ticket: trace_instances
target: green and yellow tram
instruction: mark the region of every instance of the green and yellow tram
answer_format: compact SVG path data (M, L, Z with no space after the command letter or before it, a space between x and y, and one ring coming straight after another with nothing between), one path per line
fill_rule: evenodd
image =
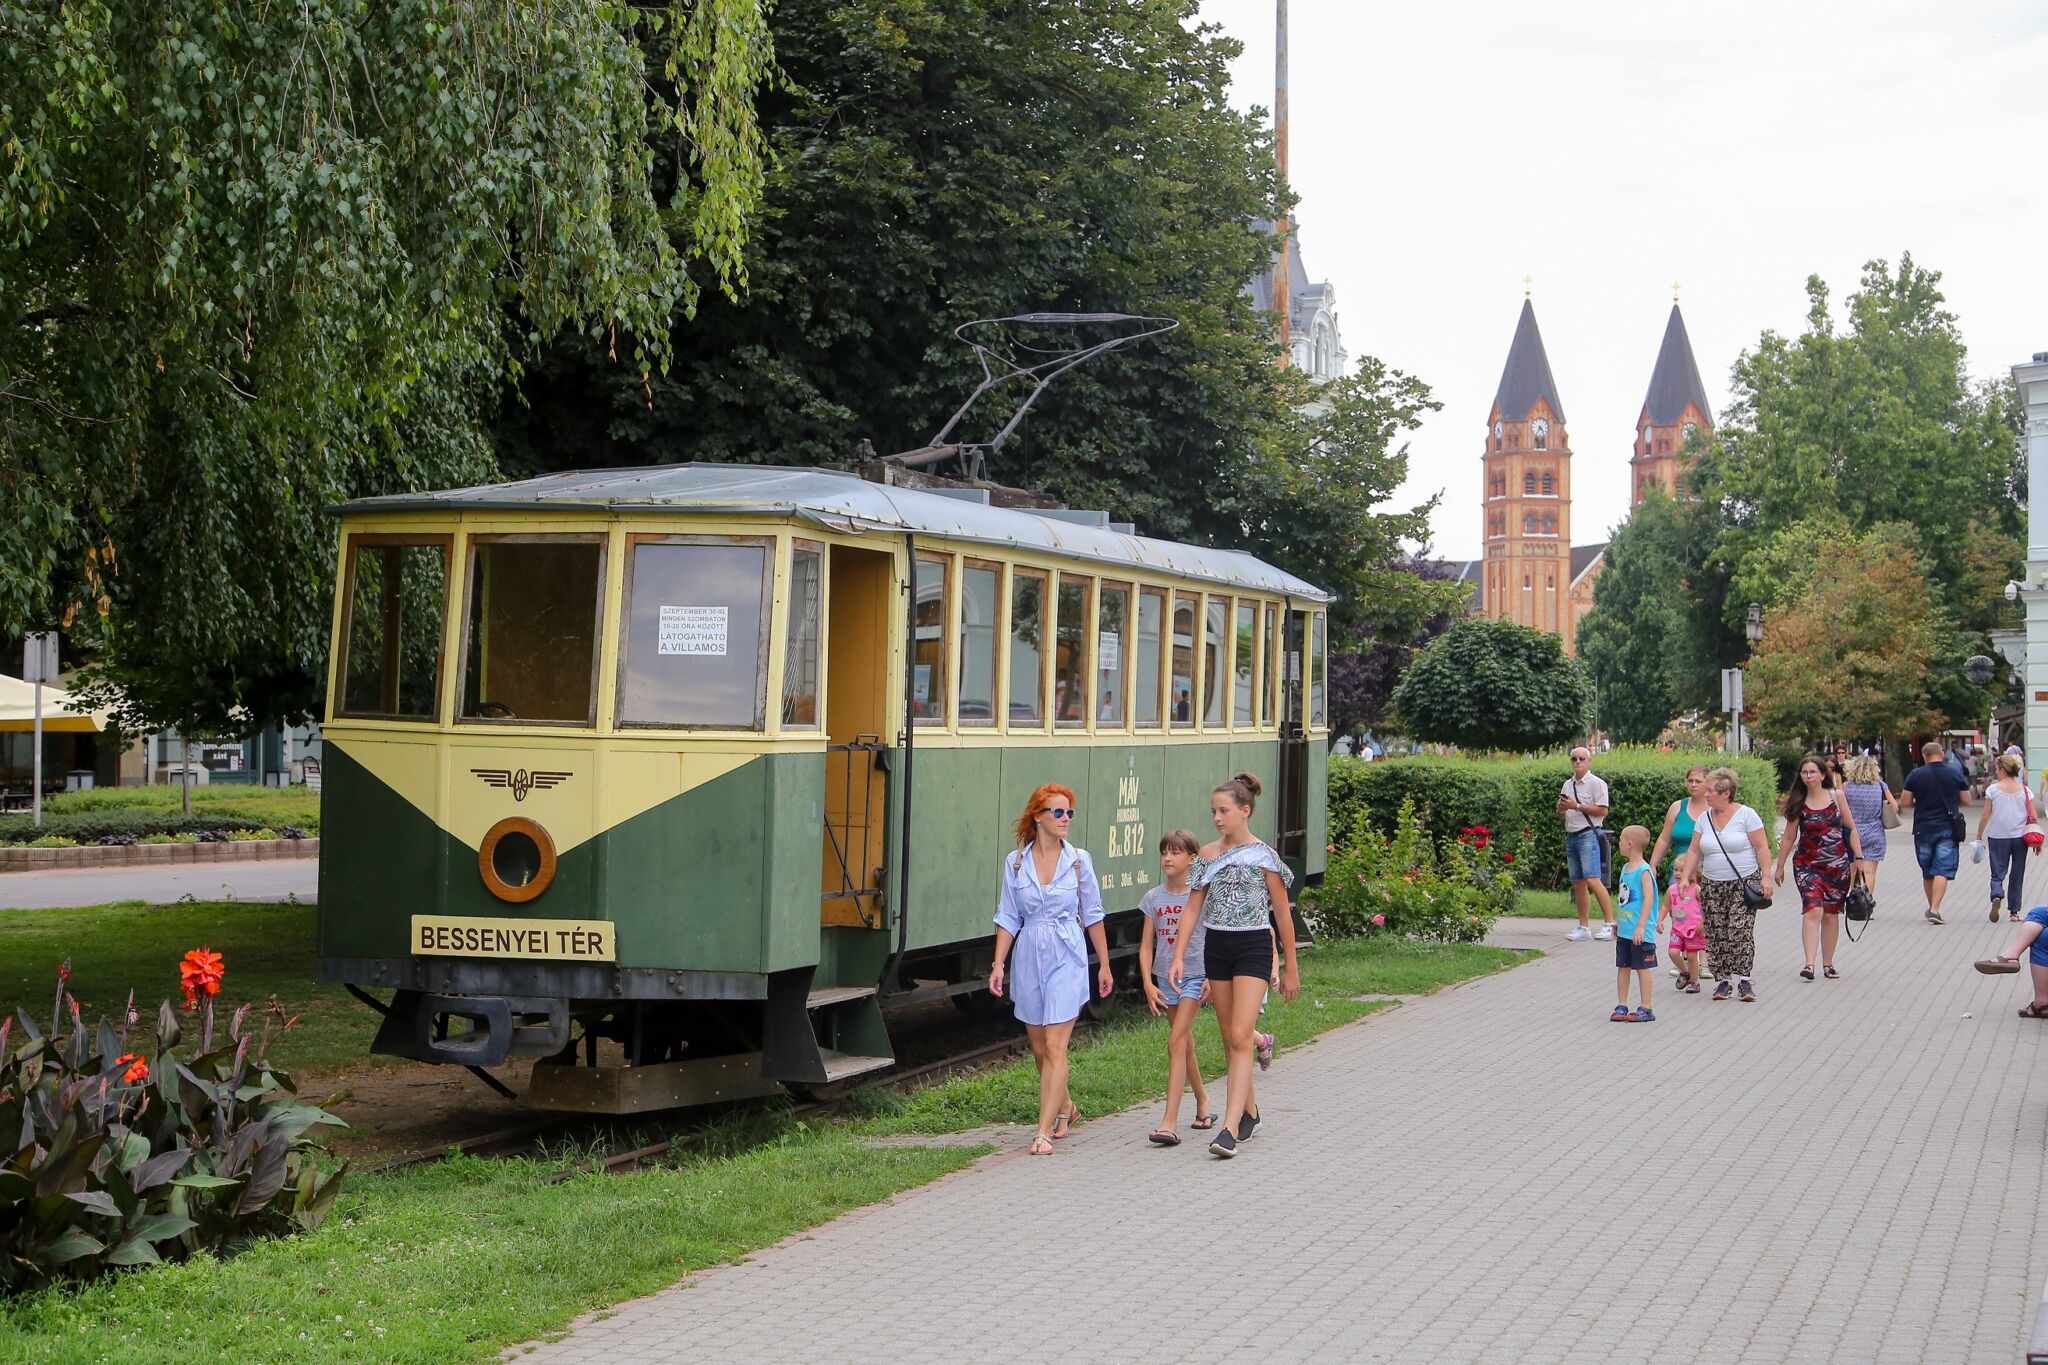
M476 1067L536 1056L530 1103L616 1113L837 1083L892 1060L882 1006L977 993L990 961L996 872L1018 807L1042 780L1070 784L1083 811L1073 836L1095 855L1117 955L1128 955L1164 828L1204 827L1210 786L1240 768L1267 780L1258 829L1309 879L1324 867L1327 593L1246 554L1142 538L1094 513L996 508L975 490L918 491L829 470L686 465L564 474L502 485L361 500L341 508L340 578L326 719L319 904L319 967L385 1013L376 1051Z

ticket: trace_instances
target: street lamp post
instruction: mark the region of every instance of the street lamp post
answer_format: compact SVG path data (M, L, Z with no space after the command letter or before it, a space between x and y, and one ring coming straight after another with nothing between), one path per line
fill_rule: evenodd
M1747 748L1747 738L1741 713L1747 708L1744 684L1744 669L1739 667L1725 671L1724 692L1732 718L1733 747L1739 753ZM1748 604L1744 622L1744 633L1751 651L1759 644L1763 635L1763 614L1760 604L1753 602Z

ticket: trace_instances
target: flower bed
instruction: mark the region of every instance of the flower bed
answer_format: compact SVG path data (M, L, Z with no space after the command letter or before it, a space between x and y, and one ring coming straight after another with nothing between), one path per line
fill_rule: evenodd
M1461 827L1455 840L1439 844L1421 822L1411 798L1399 806L1391 834L1380 834L1365 811L1354 812L1342 827L1334 825L1324 885L1304 893L1304 911L1317 938L1356 939L1381 934L1450 942L1472 942L1483 938L1501 915L1512 912L1517 895L1514 849L1485 825Z
M0 846L0 873L65 869L153 866L234 861L279 860L317 858L320 840L316 837L238 837L226 834L210 840L195 836L148 836L126 843L70 846L54 845Z

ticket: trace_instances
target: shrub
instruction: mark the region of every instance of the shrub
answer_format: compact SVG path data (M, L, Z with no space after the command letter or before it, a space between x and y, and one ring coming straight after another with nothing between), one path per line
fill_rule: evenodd
M189 1061L176 1054L183 1032L178 1011L163 1003L153 1032L139 1028L132 994L119 1024L102 1019L90 1034L66 988L70 962L60 968L48 1035L21 1009L19 1045L9 1046L16 1020L0 1020L0 1292L206 1252L227 1255L252 1239L316 1225L339 1191L343 1168L323 1171L311 1128L343 1123L318 1105L300 1104L291 1080L264 1060L269 1043L293 1025L273 1003L258 1034L246 1029L249 1005L233 1013L223 1046L214 1048L214 999L226 970L219 955L203 948L187 954L180 968L188 1012L197 1010L201 1041Z
M145 834L136 839L137 843L147 845L164 845L176 843L177 839L173 835L158 833Z
M1403 801L1413 801L1419 821L1440 846L1454 842L1460 829L1480 827L1493 831L1492 842L1515 856L1516 882L1532 888L1553 889L1565 886L1562 822L1555 809L1556 796L1570 768L1563 754L1530 758L1486 759L1419 756L1366 762L1345 758L1331 759L1329 798L1331 830L1343 829L1353 813L1362 813L1378 829L1395 829ZM1734 768L1740 779L1738 799L1758 809L1776 836L1769 810L1779 791L1773 764L1753 755L1683 753L1624 747L1597 754L1592 769L1609 784L1612 806L1605 823L1616 831L1633 822L1659 832L1669 804L1683 794L1685 770L1698 763Z
M1334 941L1382 934L1456 942L1481 940L1501 915L1511 911L1517 894L1511 866L1514 857L1485 827L1465 828L1450 844L1441 847L1421 821L1412 800L1403 800L1389 834L1381 834L1367 815L1356 811L1336 832L1323 885L1306 892L1304 910L1317 937Z
M55 834L48 834L29 840L28 847L42 849L74 848L79 846L77 840L63 835Z

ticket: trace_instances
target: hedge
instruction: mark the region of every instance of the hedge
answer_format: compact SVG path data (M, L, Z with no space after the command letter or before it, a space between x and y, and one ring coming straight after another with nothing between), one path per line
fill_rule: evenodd
M1565 753L1516 759L1488 759L1418 756L1367 761L1339 756L1330 759L1329 798L1331 828L1363 811L1377 830L1392 831L1403 799L1412 798L1432 836L1440 840L1454 839L1462 828L1482 825L1519 850L1517 869L1525 885L1542 890L1565 886L1562 822L1555 809L1556 794L1571 770ZM1597 754L1591 769L1609 784L1612 807L1605 823L1616 830L1636 823L1658 833L1670 802L1683 794L1686 769L1701 762L1734 768L1740 779L1738 799L1760 811L1776 836L1772 808L1779 795L1775 765L1752 755L1663 751L1647 748L1620 748Z
M44 835L62 835L83 845L96 844L105 836L218 832L279 828L291 821L278 821L274 815L258 816L220 810L196 810L189 816L177 810L131 809L75 813L45 813L40 830L34 826L31 814L0 815L0 844L24 844ZM309 835L317 833L317 821L313 827L303 827Z

